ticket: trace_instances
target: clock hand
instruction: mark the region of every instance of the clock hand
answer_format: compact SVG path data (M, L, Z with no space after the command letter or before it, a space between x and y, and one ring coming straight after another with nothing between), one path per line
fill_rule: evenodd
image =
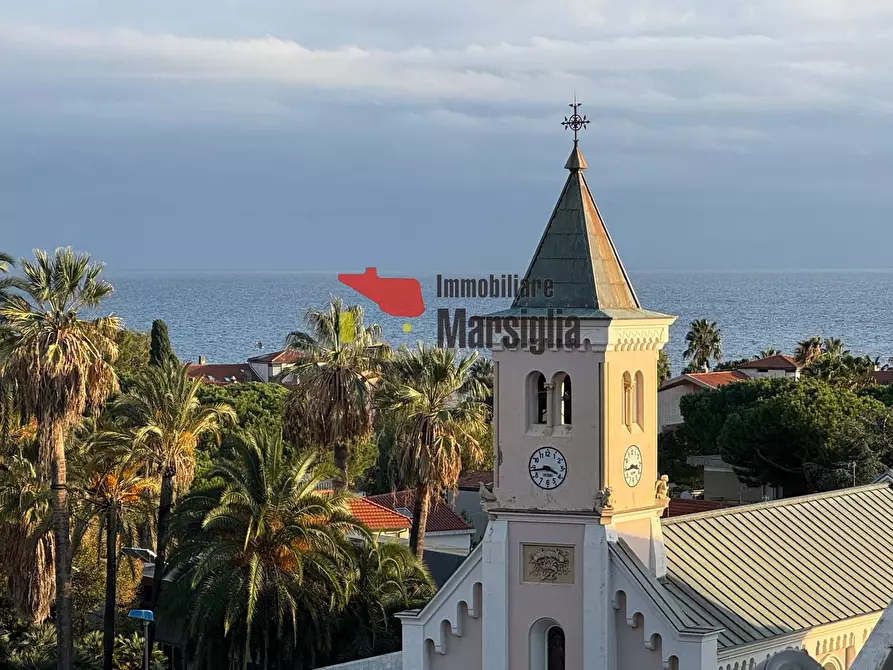
M542 471L550 472L554 474L558 474L557 473L554 469L549 466L542 466L540 467L534 467L530 468L531 473L532 472L544 472Z

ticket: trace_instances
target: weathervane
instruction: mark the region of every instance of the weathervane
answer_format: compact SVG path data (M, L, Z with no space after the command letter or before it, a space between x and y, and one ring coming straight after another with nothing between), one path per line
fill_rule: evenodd
M575 94L574 98L574 102L568 105L573 108L573 114L569 117L565 117L565 120L560 124L566 128L574 131L574 146L578 147L578 135L579 131L584 129L590 122L585 115L582 116L578 114L578 108L583 104L577 102Z

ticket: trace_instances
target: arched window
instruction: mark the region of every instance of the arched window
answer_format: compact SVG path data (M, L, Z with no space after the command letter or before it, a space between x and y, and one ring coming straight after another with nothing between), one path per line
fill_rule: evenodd
M629 372L624 372L622 380L622 419L623 423L627 428L631 428L634 418L634 382Z
M640 429L644 429L644 405L645 401L644 392L645 387L644 383L643 374L641 371L637 371L635 377L634 383L635 403L635 421L638 425Z
M535 425L545 425L547 421L548 395L545 376L541 373L534 372L530 376L528 385L529 423Z
M572 425L572 406L573 402L572 395L572 389L570 376L565 373L558 373L553 379L553 387L559 392L556 399L557 407L558 425Z
M529 641L529 664L530 670L565 670L565 636L562 628L557 622L551 619L541 619L531 627Z
M558 626L552 626L547 633L547 657L546 670L565 670L565 636L562 628Z

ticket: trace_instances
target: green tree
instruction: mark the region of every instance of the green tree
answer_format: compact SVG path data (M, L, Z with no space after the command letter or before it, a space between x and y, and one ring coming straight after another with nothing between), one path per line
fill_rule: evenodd
M342 663L398 651L402 646L400 621L394 616L398 612L422 607L435 593L436 589L425 567L407 547L395 542L380 542L368 538L354 548L352 566L347 579L351 593L346 606L338 615L333 637L333 653L326 663Z
M876 384L871 372L875 369L872 361L868 356L863 357L853 356L847 351L841 351L835 348L814 358L811 363L802 369L802 375L822 380L834 386L851 390L856 390Z
M683 354L683 359L691 359L691 365L696 369L702 371L709 370L711 360L720 361L722 356L721 345L721 334L716 322L709 322L705 319L700 319L692 322L686 337L687 347Z
M823 354L836 359L844 356L850 353L849 351L845 349L842 341L837 338L825 338L822 343L821 348Z
M410 547L419 558L423 557L425 528L432 496L446 489L454 489L463 466L462 451L473 454L475 461L481 457L478 437L486 427L487 407L482 401L486 391L480 383L471 378L471 370L477 357L476 351L466 356L450 349L420 345L414 349L403 348L389 364L379 401L381 407L394 415L396 426L398 468L403 480L415 488L413 517L410 535Z
M775 348L770 346L761 350L756 358L758 359L763 359L772 357L781 354L779 350Z
M104 540L106 568L103 622L103 670L114 670L115 626L117 596L118 564L117 558L120 547L137 545L138 523L154 505L154 498L158 488L156 479L146 476L141 462L131 456L132 435L104 432L94 436L89 442L90 451L83 454L83 461L80 465L84 478L81 494L84 512L80 522L96 519L95 530L98 541Z
M114 365L121 389L126 392L134 380L145 368L149 362L150 335L144 332L123 328L117 332L116 341L118 349L118 356Z
M703 391L683 396L680 400L680 409L684 419L685 431L681 437L691 443L692 455L710 455L719 453L719 435L723 430L728 416L764 399L789 391L798 382L792 378L767 378L739 382L725 385L710 391Z
M20 390L18 399L37 420L39 453L38 476L44 476L48 467L51 482L56 586L56 618L59 670L71 670L73 659L71 604L71 577L70 524L65 441L68 432L82 421L85 410L98 407L118 388L113 366L117 354L116 337L120 322L112 315L83 321L79 316L80 309L97 310L113 288L101 278L102 264L91 264L88 254L76 254L69 248L57 249L53 257L40 250L34 251L34 261L21 260L21 275L10 279L12 290L2 297L0 316L9 332L0 342L0 364L3 375L15 379Z
M32 625L38 625L49 617L51 604L54 597L52 524L51 507L51 495L44 479L38 477L34 459L23 450L0 462L0 546L5 547L0 553L0 565L6 573L10 596L19 615Z
M751 485L782 486L787 496L831 489L852 482L852 467L856 464L857 481L866 482L882 470L893 448L893 435L879 429L893 421L890 410L876 401L813 379L798 380L757 380L739 383L695 395L702 397L683 401L681 405L689 438L715 435L715 444L724 460L733 466L740 479ZM705 416L713 408L713 416Z
M734 360L720 362L716 364L714 370L717 371L732 371L736 370L746 363L750 363L754 359L748 358L743 358Z
M685 424L674 429L663 431L658 436L658 469L659 473L668 475L671 482L678 487L699 488L703 485L702 470L696 466L692 466L687 463L688 457L698 455L696 444L691 440L687 438Z
M321 479L312 472L314 457L288 460L281 434L255 428L247 434L232 457L217 464L211 474L220 480L220 485L186 495L178 505L173 524L179 541L170 558L174 580L162 606L188 612L188 632L195 644L194 658L198 668L214 668L231 663L246 669L252 657L262 667L292 667L300 659L309 660L330 652L332 614L348 602L352 548L347 533L367 536L367 530L349 513L347 493L323 494L316 489Z
M169 338L168 329L165 322L161 319L157 319L152 322L150 349L149 356L149 365L160 366L169 361L180 363L173 351Z
M133 431L133 447L143 458L150 470L159 473L161 481L157 521L157 543L150 608L155 609L163 585L169 536L168 529L172 506L177 496L188 489L194 474L196 445L203 435L218 435L222 424L234 422L236 418L234 410L227 405L203 405L199 398L200 381L187 376L187 367L169 359L160 365L150 366L135 382L131 391L121 396L115 403L115 411L123 416Z
M380 326L375 325L365 326L362 307L344 305L340 299L333 298L325 310L308 309L305 318L309 332L292 332L287 339L287 346L301 354L300 363L290 370L298 380L287 400L285 410L286 434L294 444L311 444L332 450L338 474L333 487L340 492L348 485L348 456L351 446L366 443L373 433L373 396L383 363L389 358L390 348L381 338Z
M657 370L658 382L660 386L662 384L672 376L671 366L669 357L665 351L660 350L658 355Z

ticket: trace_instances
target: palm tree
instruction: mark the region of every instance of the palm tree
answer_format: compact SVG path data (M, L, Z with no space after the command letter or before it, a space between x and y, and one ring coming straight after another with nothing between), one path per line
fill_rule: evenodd
M770 346L761 350L757 358L758 360L772 357L781 354L781 352L773 347Z
M493 400L494 378L495 371L494 364L491 358L483 357L478 357L472 366L470 372L469 377L474 383L479 384L484 391L483 402L488 406L488 419L492 418L493 406Z
M50 532L52 526L51 495L45 481L39 477L33 458L29 458L24 450L6 459L0 466L0 545L5 548L0 554L0 562L8 576L9 593L20 616L34 626L48 619L54 594L53 573L53 544Z
M199 439L206 435L218 437L222 423L235 423L236 413L230 406L222 404L201 404L198 393L201 380L188 378L187 366L168 360L157 366L149 366L136 380L131 390L116 401L114 409L123 416L133 431L133 449L140 454L150 470L158 473L161 479L157 523L157 539L150 607L156 607L162 589L169 535L168 529L173 503L178 495L186 491L193 478L195 461L195 449ZM150 633L150 642L154 642L154 636Z
M303 655L308 661L329 637L329 613L346 603L350 591L344 576L350 573L351 544L348 533L368 538L368 531L349 513L347 494L319 492L320 475L313 475L314 456L287 459L281 434L258 428L247 433L234 447L233 456L217 463L208 478L219 478L220 485L190 493L178 503L173 526L179 541L171 556L171 570L174 580L162 606L188 612L188 631L196 646L194 656L199 668L220 667L234 663L246 669L251 658L262 667L290 667Z
M97 309L112 290L111 285L101 279L102 264L91 264L89 256L58 248L52 258L41 249L34 252L34 261L21 260L21 275L9 279L11 290L0 297L0 316L9 332L0 341L0 364L4 377L15 379L18 386L17 401L37 419L38 475L45 478L48 469L51 481L56 589L56 619L59 670L71 670L73 661L71 605L71 577L70 526L65 439L69 431L80 423L86 410L99 407L118 386L113 364L118 351L115 340L120 321L111 315L84 321L78 317L81 309Z
M839 338L825 338L822 343L821 350L823 354L830 356L835 359L839 359L850 353L849 351L844 349L844 344Z
M822 354L822 344L821 339L817 336L812 336L805 340L798 343L796 347L794 356L797 363L804 367L809 365Z
M708 323L706 319L701 319L691 322L689 331L686 336L687 347L683 354L684 359L691 359L691 365L700 370L709 371L710 359L720 361L722 356L721 347L721 332L715 321Z
M345 306L339 298L333 298L323 312L310 307L305 316L310 332L293 331L287 338L287 346L301 355L301 363L287 372L295 375L298 382L286 401L285 410L286 431L293 443L308 441L315 446L332 450L338 475L334 483L335 491L342 491L348 484L348 459L350 446L369 439L373 430L373 396L383 363L390 357L390 347L381 340L381 331L378 325L365 326L363 310L358 306Z
M80 491L86 514L81 523L96 520L95 529L97 537L105 540L106 552L106 583L103 622L103 670L114 670L116 592L118 568L117 557L120 545L132 546L139 534L138 523L149 509L154 509L154 496L158 489L157 479L147 476L141 462L133 457L130 449L133 440L131 435L112 432L101 432L90 435L87 442L90 450L80 453L82 462L77 464L83 475L83 485Z
M396 612L422 607L434 594L436 589L425 567L406 546L395 542L379 542L369 539L355 547L353 572L347 581L350 586L350 598L344 611L340 613L336 647L338 651L329 662L340 663L400 650L400 625L394 616Z
M413 518L410 536L410 547L420 560L423 556L425 528L432 496L446 489L455 489L461 469L463 451L476 460L481 456L477 436L484 430L487 418L487 407L481 400L486 391L470 375L477 356L475 351L469 355L459 354L454 350L427 346L420 343L416 349L403 348L388 366L388 373L379 398L380 406L393 413L396 423L398 469L403 480L415 487Z

